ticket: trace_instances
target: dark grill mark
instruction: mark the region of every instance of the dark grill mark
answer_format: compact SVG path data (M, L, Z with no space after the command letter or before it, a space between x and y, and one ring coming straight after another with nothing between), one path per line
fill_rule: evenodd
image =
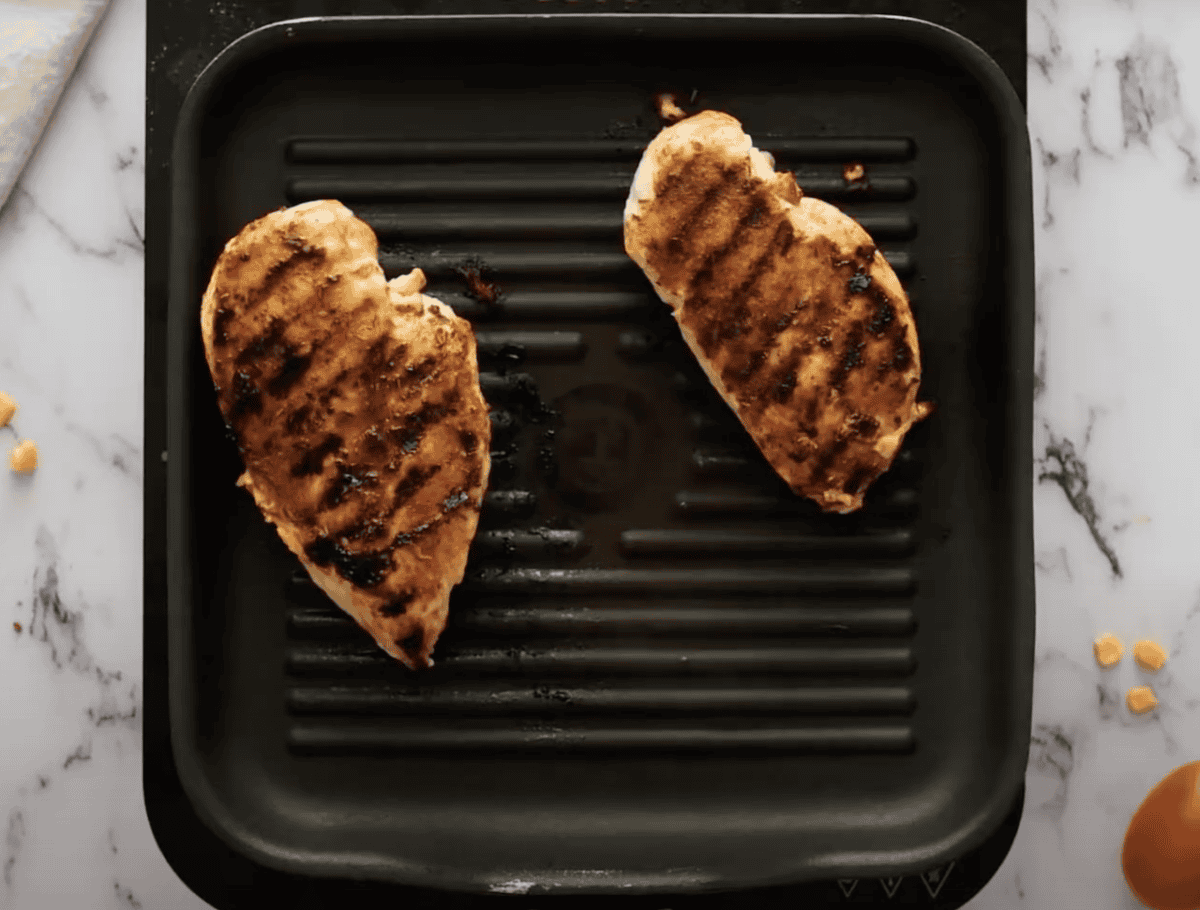
M712 278L714 267L723 257L725 248L710 250L702 259L700 267L693 278L691 286L692 292L685 296L687 306L693 312L698 309L703 309L711 302L706 295L696 293L695 289L704 285Z
M857 414L853 414L849 421L850 428L855 434L867 438L873 438L879 429L878 421L873 417Z
M438 357L431 355L417 363L406 368L406 374L410 380L419 382L426 379L433 374L437 367L438 363Z
M230 309L222 307L218 307L215 312L213 323L213 334L215 346L222 346L228 343L227 331L229 321L234 317L234 311Z
M805 413L804 415L806 424L810 426L814 425L816 420L819 406L817 397L815 394L807 398L805 406Z
M736 390L739 386L744 390L747 383L765 364L767 357L766 353L760 350L756 350L749 353L740 367L735 369L733 365L735 359L731 358L731 363L722 372L722 379L727 386L733 386ZM749 400L753 397L753 393L738 397Z
M290 435L297 433L303 426L311 411L311 405L305 404L291 413L288 417L285 424L286 432Z
M416 631L402 639L396 639L394 644L414 661L419 657L420 649L423 643L423 631Z
M364 465L349 465L339 462L337 466L337 474L326 491L322 499L322 508L331 509L341 504L347 493L355 490L375 488L378 484L378 474Z
M390 602L379 607L378 611L381 616L385 618L394 618L405 613L409 604L416 598L416 590L408 590L400 594Z
M306 555L314 564L324 567L332 566L341 577L358 587L369 588L377 586L385 580L392 567L391 551L393 547L357 554L349 552L342 544L329 537L319 537L305 548Z
M285 328L283 321L277 318L272 318L269 323L265 332L257 337L238 353L236 363L240 366L258 363L269 357L277 357L282 359L287 353L283 340Z
M736 232L731 242L711 253L712 261L706 260L705 267L698 272L692 286L692 294L688 296L686 315L692 315L699 311L697 339L706 356L712 357L721 337L722 326L728 317L718 309L712 312L707 305L712 301L726 299L735 301L743 308L746 301L752 299L755 288L772 262L783 257L795 239L790 221L784 217L779 223L761 253L757 256L745 277L732 292L724 292L720 287L705 288L715 264L749 247L751 234L745 231ZM769 323L774 317L768 316L763 321Z
M672 161L671 166L661 168L659 172L659 179L653 190L656 203L660 204L664 202L679 189L683 181L686 169L679 166L677 162Z
M262 402L261 391L247 372L240 370L235 373L233 387L233 400L229 415L230 422L237 425L247 416L251 414L262 414Z
M285 359L279 373L267 384L267 391L273 396L282 397L301 379L310 367L312 360L312 353L300 356L293 354Z
M772 396L776 402L781 404L785 403L790 399L796 384L797 374L793 371L784 376L776 385Z
M882 335L895 318L895 309L885 296L881 294L876 298L876 309L867 327L868 331L877 336Z
M376 427L372 427L366 431L363 437L363 448L366 453L378 459L383 459L388 453L388 447L387 443Z
M801 310L808 304L808 300L801 300L787 313L771 324L768 319L764 319L763 325L767 327L769 336L772 337L778 334L791 325Z
M828 469L838 457L849 445L850 437L846 435L839 435L832 443L821 452L812 469L812 477L815 481L822 482L827 481Z
M782 217L763 251L755 260L748 274L733 292L735 298L741 300L752 296L752 293L767 267L772 261L785 255L794 241L794 234L790 220Z
M343 444L343 438L336 434L330 433L316 446L305 453L302 459L292 467L291 472L292 477L302 477L322 473L325 458L339 450Z
M873 469L865 465L860 465L851 474L843 486L843 492L848 494L857 496L871 479L874 473Z
M686 211L674 227L672 232L676 237L688 234L702 218L708 215L719 196L730 188L738 175L738 169L734 167L725 167L720 170L720 179L706 190L698 202Z
M376 379L386 372L386 367L392 365L388 363L389 357L389 336L385 334L375 340L362 357L362 371L372 379ZM398 356L403 356L406 347L401 346Z
M358 541L367 541L376 539L383 535L387 529L381 517L376 516L367 520L351 526L345 529L338 535L339 539Z
M246 307L247 311L270 297L279 285L284 282L295 267L309 261L322 261L325 257L324 249L301 242L299 238L290 237L285 240L291 248L286 257L270 267L264 277L262 284L247 296Z
M845 381L851 371L863 363L863 351L865 344L861 338L861 330L856 327L849 336L842 358L835 371L831 381L831 386L836 389L842 390Z
M905 338L905 333L902 331L895 336L891 366L898 371L904 371L912 364L912 352Z
M478 444L478 438L475 433L467 430L459 430L459 436L460 442L463 448L464 454L470 455L474 453Z
M334 397L341 397L341 387L349 373L349 368L344 368L338 374L329 385L329 386L322 391L318 397L318 402L323 406L328 406Z
M397 484L393 491L392 506L393 512L414 497L427 482L441 470L442 464L433 464L423 468L419 466L408 469L404 476Z
M392 443L398 446L407 454L415 453L427 429L433 424L457 413L457 405L460 400L460 393L453 388L440 402L426 402L416 411L404 418L400 426L388 431L387 436Z

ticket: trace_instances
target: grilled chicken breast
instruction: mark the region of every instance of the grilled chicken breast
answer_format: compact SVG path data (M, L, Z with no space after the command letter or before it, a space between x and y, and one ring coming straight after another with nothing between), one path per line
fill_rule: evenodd
M791 173L775 173L772 159L755 148L735 117L707 110L666 128L648 145L636 173L624 216L625 248L673 311L683 336L721 396L731 406L773 468L797 494L814 499L824 511L845 513L859 509L869 485L889 467L910 426L927 415L932 406L916 402L921 372L916 324L899 281L862 226L829 204L803 196Z
M372 230L337 201L316 201L272 213L249 224L227 243L216 264L200 309L203 341L221 412L237 439L246 470L239 480L317 584L391 655L413 669L429 666L434 643L446 625L450 589L462 579L489 473L490 423L480 389L474 337L470 325L440 302L421 293L426 283L420 269L387 283L377 259L377 240Z

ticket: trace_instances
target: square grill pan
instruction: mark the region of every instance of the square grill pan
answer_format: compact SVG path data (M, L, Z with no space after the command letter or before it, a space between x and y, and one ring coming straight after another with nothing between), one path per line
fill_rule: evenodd
M913 19L846 16L610 15L305 19L267 27L236 41L198 78L183 107L174 146L168 350L168 603L171 736L181 781L200 818L240 854L279 870L480 893L690 892L910 873L953 859L980 844L999 826L1021 784L1029 739L1034 607L1031 546L1032 252L1029 145L1020 103L994 62L959 35ZM198 302L220 247L247 222L284 204L339 198L375 228L388 278L420 265L434 294L473 321L494 431L492 480L468 570L430 671L414 675L389 659L314 587L235 481L241 464L219 416L199 337ZM658 91L734 115L808 194L834 202L865 225L905 283L916 311L924 363L923 398L937 402L855 516L829 516L787 491L706 380L661 301L622 250L621 209L643 147L660 127L652 102ZM464 277L473 268L502 291L494 306L473 298ZM842 168L863 162L867 178L847 184Z

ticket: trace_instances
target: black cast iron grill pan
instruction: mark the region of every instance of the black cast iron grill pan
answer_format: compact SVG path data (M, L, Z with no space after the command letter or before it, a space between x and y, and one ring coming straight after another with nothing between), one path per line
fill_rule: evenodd
M865 17L616 17L304 20L260 30L234 44L203 74L187 100L176 145L172 248L170 470L172 731L181 777L201 816L237 850L279 869L480 891L702 890L925 869L979 844L1001 820L1020 782L1028 740L1032 606L1029 548L1030 312L1027 142L1012 90L982 53L950 33L916 21ZM316 198L340 198L375 229L388 278L421 266L433 293L473 322L493 425L492 480L467 572L431 670L415 675L387 657L310 582L234 482L240 466L220 423L195 324L201 290L223 241L263 211ZM921 336L925 396L938 404L853 516L828 516L786 490L704 377L662 304L621 248L621 208L643 147L659 127L652 101L659 90L733 114L807 193L837 203L869 229L911 294ZM470 274L500 290L496 302L471 290ZM843 166L864 163L866 179L846 181Z

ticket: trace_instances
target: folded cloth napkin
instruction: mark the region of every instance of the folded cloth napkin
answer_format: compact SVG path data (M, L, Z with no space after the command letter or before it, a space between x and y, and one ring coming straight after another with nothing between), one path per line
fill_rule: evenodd
M60 95L109 0L0 0L0 206L7 199L30 154L40 138Z

